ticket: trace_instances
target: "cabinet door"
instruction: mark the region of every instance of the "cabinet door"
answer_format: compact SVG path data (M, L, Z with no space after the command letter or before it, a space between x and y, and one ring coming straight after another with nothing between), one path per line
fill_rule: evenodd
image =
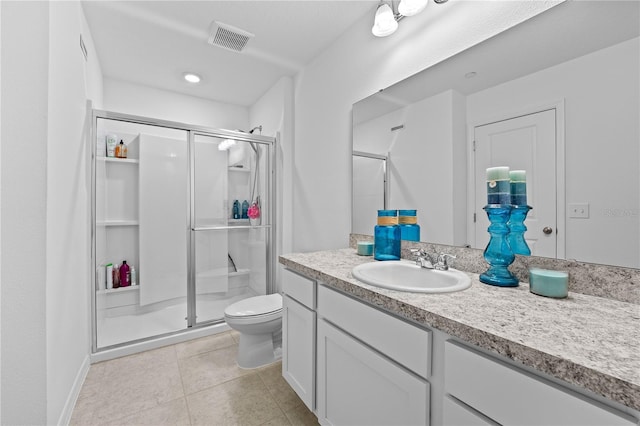
M315 341L316 315L314 311L310 310L286 295L283 299L283 347L282 372L283 376L309 409L313 411L315 407Z
M428 425L429 402L429 384L330 324L324 320L318 320L317 391L317 414L321 423L335 425Z
M479 413L469 407L464 405L458 401L447 395L444 397L443 408L443 426L496 426L498 424L483 416Z

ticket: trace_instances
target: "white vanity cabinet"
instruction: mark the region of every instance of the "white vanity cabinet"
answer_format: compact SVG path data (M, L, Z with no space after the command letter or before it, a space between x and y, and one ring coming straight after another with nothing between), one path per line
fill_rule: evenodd
M430 332L417 327L326 287L318 285L317 362L317 415L321 424L336 425L360 424L373 425L429 425L429 396L430 386L427 380L430 370Z
M470 424L485 425L492 424L525 425L609 425L635 425L636 421L628 416L571 391L505 363L493 357L473 350L453 341L446 341L445 346L445 386L444 425Z
M282 274L283 302L283 340L282 373L284 378L294 390L310 410L315 411L315 368L316 314L315 310L316 304L316 282L306 277L285 269Z

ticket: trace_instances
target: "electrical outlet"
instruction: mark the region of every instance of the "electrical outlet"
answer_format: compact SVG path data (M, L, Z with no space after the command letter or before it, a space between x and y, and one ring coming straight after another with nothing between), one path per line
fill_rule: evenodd
M568 205L569 211L569 218L589 218L589 203L573 203Z

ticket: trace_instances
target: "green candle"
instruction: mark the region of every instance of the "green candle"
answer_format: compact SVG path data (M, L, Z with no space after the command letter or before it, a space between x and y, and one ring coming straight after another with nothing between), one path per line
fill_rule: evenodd
M566 272L533 268L529 270L529 280L530 290L532 293L544 296L556 298L563 298L568 296L568 273Z
M491 167L486 169L487 181L508 180L510 179L509 174L509 167L505 166L499 166L497 167Z
M526 170L514 170L509 172L510 181L511 203L513 205L527 205L526 177Z
M502 166L488 168L486 169L487 183L487 204L511 204L509 172L509 167Z

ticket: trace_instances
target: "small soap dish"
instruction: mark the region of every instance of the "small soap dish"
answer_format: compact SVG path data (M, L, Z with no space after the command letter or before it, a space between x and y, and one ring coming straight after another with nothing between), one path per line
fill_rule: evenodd
M360 241L358 242L357 243L357 253L358 255L367 256L372 256L374 251L374 243L369 241Z
M566 298L568 295L568 273L566 272L533 268L529 270L529 281L530 291L535 294L548 297L557 298Z

